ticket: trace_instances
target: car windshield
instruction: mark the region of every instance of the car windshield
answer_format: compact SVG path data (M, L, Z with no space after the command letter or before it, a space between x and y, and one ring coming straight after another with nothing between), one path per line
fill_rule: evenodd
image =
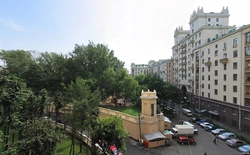
M221 135L225 136L229 136L231 134L229 133L224 133Z
M246 149L250 150L250 145L244 145L243 147Z

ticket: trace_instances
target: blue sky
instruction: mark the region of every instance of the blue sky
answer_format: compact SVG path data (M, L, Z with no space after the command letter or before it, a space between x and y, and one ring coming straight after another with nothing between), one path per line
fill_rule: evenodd
M82 44L87 45L90 40L96 43L101 43L107 45L121 61L125 62L125 67L129 69L132 62L137 63L148 63L149 60L155 60L171 58L173 42L174 31L176 27L181 26L185 29L189 28L188 22L193 10L197 10L198 7L203 7L205 12L220 12L223 6L229 8L230 17L229 24L239 26L250 23L248 16L249 7L247 1L241 0L236 1L220 0L212 0L208 1L198 0L181 0L177 1L163 0L0 0L0 49L8 50L13 49L35 50L42 52L46 51L67 54L73 50L75 44Z

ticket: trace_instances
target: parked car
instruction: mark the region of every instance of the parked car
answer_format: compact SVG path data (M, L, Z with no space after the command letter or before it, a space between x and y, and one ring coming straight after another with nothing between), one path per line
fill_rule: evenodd
M110 148L110 151L111 155L122 155L122 153L118 152L117 148L115 147L117 146L112 145L108 148Z
M222 140L235 139L236 137L237 136L233 133L229 132L225 132L225 133L220 134L218 137Z
M200 125L201 123L206 122L208 121L204 119L201 120L197 121L196 120L196 124Z
M192 138L190 138L186 136L179 136L177 139L177 141L178 143L183 145L186 144L190 144L195 145L196 143L194 139Z
M215 125L211 124L209 125L207 125L203 128L207 131L210 131L216 129L217 127Z
M239 151L244 154L249 154L250 152L250 144L245 144L247 145L244 145L238 148Z
M203 128L208 125L210 125L210 123L208 122L204 122L199 124L201 125L200 126Z
M190 119L192 122L197 122L201 120L200 118L194 117Z
M232 147L233 147L237 148L246 144L245 142L239 139L228 139L227 141L226 139L226 144Z
M221 134L227 131L225 131L225 130L221 128L216 128L218 129L211 130L211 133L215 135L217 134Z

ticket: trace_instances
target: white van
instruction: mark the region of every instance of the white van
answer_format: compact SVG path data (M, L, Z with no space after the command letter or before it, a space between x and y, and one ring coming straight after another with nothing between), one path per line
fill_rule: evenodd
M193 115L192 112L188 109L183 108L183 114L184 114L188 116L192 116Z
M198 130L194 125L187 121L184 121L183 124L186 125L192 126L194 129L194 134L198 134Z

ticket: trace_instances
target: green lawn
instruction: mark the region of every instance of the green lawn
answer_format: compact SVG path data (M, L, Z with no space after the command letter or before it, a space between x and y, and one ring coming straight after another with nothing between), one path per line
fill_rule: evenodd
M57 145L56 152L57 155L69 155L71 143L71 139L68 137L64 140L63 141L63 142ZM86 153L86 146L84 145L83 144L82 153L79 153L80 149L80 144L78 140L76 138L75 140L75 154L78 155L83 155L83 154L85 155ZM90 154L89 152L88 154Z
M119 106L119 105L116 107L103 107L106 108L114 110L128 114L134 116L138 116L139 111L141 114L141 109L135 106L136 105L127 106L123 107L125 106Z

